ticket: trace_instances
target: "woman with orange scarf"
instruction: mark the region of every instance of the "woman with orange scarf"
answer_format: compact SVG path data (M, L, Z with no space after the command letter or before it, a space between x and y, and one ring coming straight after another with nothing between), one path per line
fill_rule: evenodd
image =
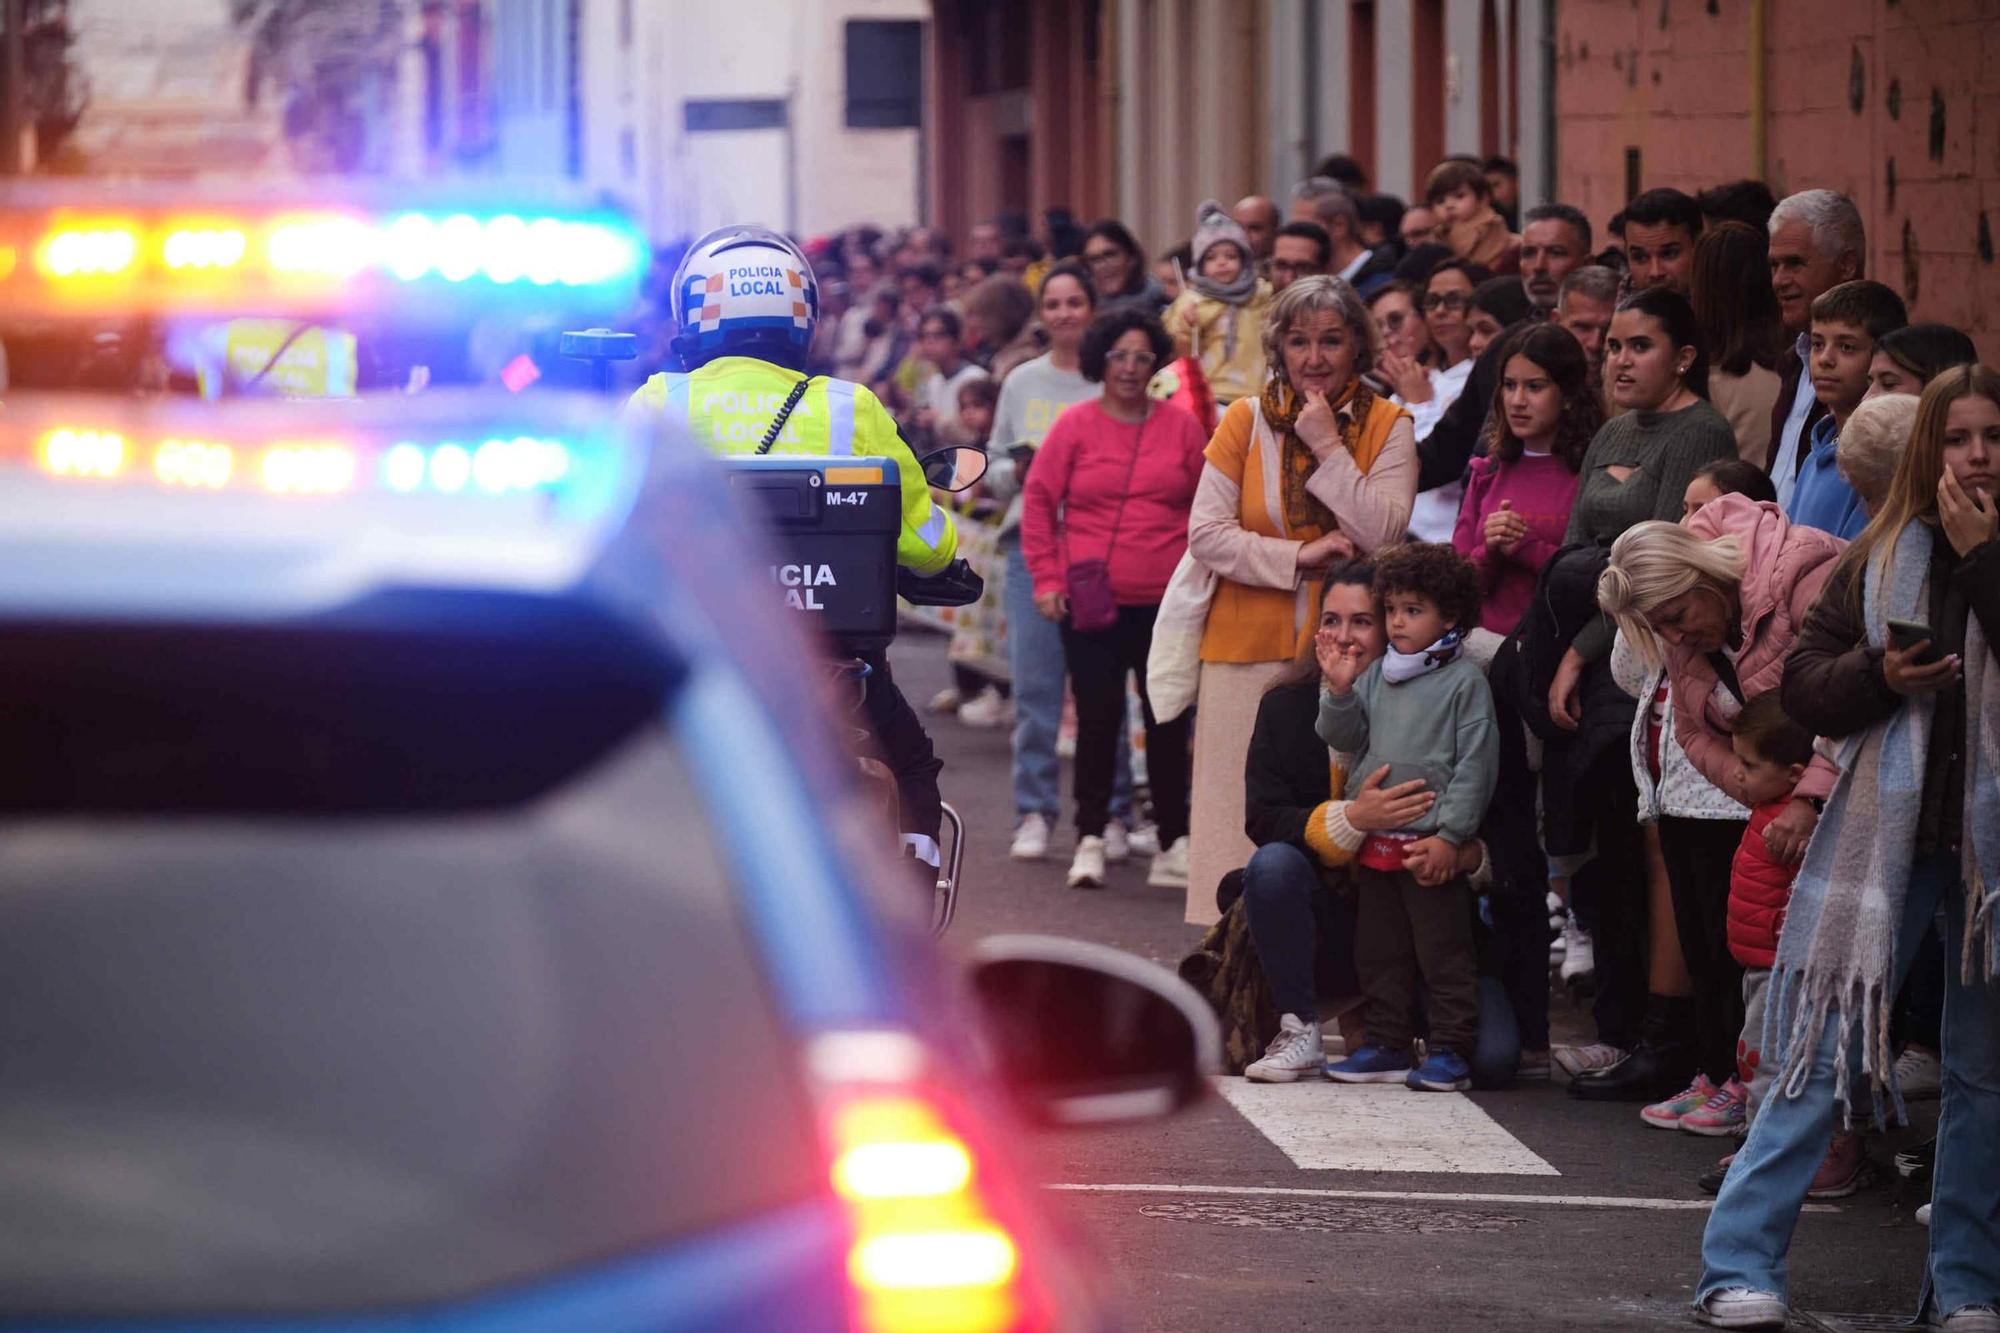
M1214 893L1222 876L1245 865L1254 849L1244 830L1244 765L1259 700L1270 681L1288 666L1315 625L1321 577L1332 564L1403 540L1419 473L1410 415L1361 380L1380 350L1380 337L1363 301L1345 281L1324 276L1298 280L1276 297L1263 328L1266 362L1273 370L1262 393L1231 404L1209 444L1190 520L1189 552L1217 578L1201 640L1195 738L1187 920L1200 924L1216 920Z

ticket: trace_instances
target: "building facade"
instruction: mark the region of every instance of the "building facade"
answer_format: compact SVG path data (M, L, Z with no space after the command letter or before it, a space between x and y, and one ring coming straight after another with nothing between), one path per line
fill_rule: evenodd
M1556 32L1557 137L1562 149L1561 194L1600 220L1621 206L1633 180L1690 189L1736 177L1762 177L1779 195L1809 187L1835 188L1855 198L1868 225L1868 275L1899 290L1916 319L1948 322L1971 332L1989 365L2000 360L2000 270L1993 233L2000 222L2000 93L1980 76L2000 64L2000 6L1992 0L1708 0L1707 4L1633 5L1624 0L1560 0Z
M1431 165L1448 152L1503 153L1521 161L1528 191L1546 189L1549 162L1548 0L935 0L932 40L931 216L956 233L977 218L1065 205L1080 217L1117 215L1157 251L1187 236L1200 200L1263 193L1281 199L1329 152L1348 151L1362 162L1379 188L1408 198Z
M692 236L729 221L753 221L807 236L868 221L887 226L914 224L921 214L922 27L928 8L924 0L736 0L726 7L686 0L612 0L580 6L573 0L501 0L523 6L564 4L579 12L579 179L627 203L657 241Z
M1504 154L1520 163L1524 204L1557 198L1579 205L1600 229L1636 190L1666 184L1688 189L1754 175L1780 193L1823 185L1855 197L1870 228L1869 274L1899 289L1918 318L1945 320L1971 331L1989 360L1999 356L2000 98L1978 76L2000 63L2000 0L1274 0L934 0L929 215L957 235L976 219L1067 205L1081 218L1117 215L1157 254L1187 237L1200 199L1284 194L1326 154L1346 151L1364 164L1376 189L1413 199L1428 167L1449 153Z

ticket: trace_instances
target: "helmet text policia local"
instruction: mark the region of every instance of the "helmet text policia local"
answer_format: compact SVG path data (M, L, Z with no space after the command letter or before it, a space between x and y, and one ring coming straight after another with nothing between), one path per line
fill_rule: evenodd
M742 354L801 366L819 316L817 283L808 259L789 239L763 227L740 225L720 228L705 235L688 250L674 277L671 292L672 313L680 331L673 344L684 363L692 367L719 355Z

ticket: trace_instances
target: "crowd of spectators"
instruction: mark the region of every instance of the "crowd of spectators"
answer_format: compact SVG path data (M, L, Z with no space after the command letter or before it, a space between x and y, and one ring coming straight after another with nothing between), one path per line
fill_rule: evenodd
M865 382L897 413L912 444L985 444L995 465L960 507L996 590L953 634L959 680L931 704L971 725L1014 728L1015 858L1042 861L1058 844L1061 754L1075 752L1075 840L1065 883L1087 891L1134 854L1211 931L1187 966L1224 1014L1232 1068L1252 1079L1398 1082L1420 1091L1562 1079L1576 1098L1633 1103L1640 1126L1742 1141L1695 1183L1719 1194L1705 1237L1696 1315L1724 1327L1782 1327L1791 1224L1804 1200L1853 1194L1887 1164L1870 1130L1937 1099L1937 1137L1896 1162L1929 1186L1931 1312L1952 1329L2000 1329L2000 993L2000 753L1994 636L2000 633L2000 381L1961 330L1927 322L1866 271L1870 248L1855 203L1824 188L1777 197L1759 181L1641 191L1601 229L1568 203L1524 204L1512 163L1448 158L1412 204L1374 191L1353 159L1332 157L1284 198L1203 203L1182 240L1147 248L1120 221L1003 217L971 227L962 251L936 229L856 230L814 243L826 311L813 369ZM1588 1002L1592 1032L1552 1044L1551 989Z

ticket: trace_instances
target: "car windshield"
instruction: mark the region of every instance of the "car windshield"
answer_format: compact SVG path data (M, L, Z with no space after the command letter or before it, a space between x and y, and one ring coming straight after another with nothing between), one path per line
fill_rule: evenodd
M670 723L675 668L618 648L604 628L529 601L474 617L482 632L386 628L373 633L0 625L0 659L20 707L7 710L0 895L0 1317L277 1313L436 1301L629 1253L810 1195L822 1175L794 1062Z

